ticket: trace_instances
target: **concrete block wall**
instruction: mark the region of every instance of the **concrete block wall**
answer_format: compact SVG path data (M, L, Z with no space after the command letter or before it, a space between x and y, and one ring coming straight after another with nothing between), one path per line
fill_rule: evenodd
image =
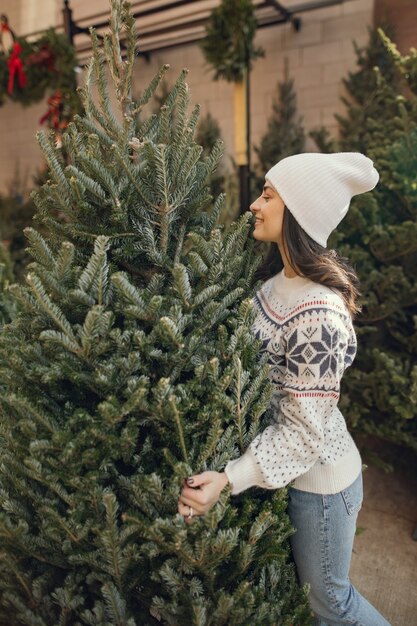
M266 50L265 58L256 60L251 77L251 106L252 146L258 144L267 126L267 120L271 113L272 102L277 92L277 83L283 79L284 63L288 59L289 75L294 78L298 101L298 110L303 119L306 132L323 124L334 134L337 128L333 113L345 110L340 98L343 93L342 78L355 68L356 60L352 41L365 46L368 36L368 27L373 25L374 0L347 0L342 4L301 13L302 29L296 33L289 23L259 28L255 42ZM179 47L168 48L151 53L149 61L139 56L135 77L135 91L143 90L162 64L169 63L171 68L166 81L172 85L183 66L189 69L188 81L192 102L201 104L203 115L209 112L219 121L227 155L233 154L234 133L233 120L233 86L223 81L213 81L213 73L206 65L202 52L197 44L185 44ZM39 119L46 109L45 102L25 109L18 104L8 103L0 108L0 192L4 190L14 174L17 161L22 171L34 172L41 162L41 156L35 140L35 133L39 128ZM3 0L2 12L8 13L12 25L19 35L62 23L61 8L55 0ZM72 0L74 19L84 19L89 15L102 14L108 6L107 0L92 0L88 3ZM299 4L298 0L285 0L284 6ZM315 149L311 140L306 149ZM34 11L35 4L39 11Z
M353 45L353 39L360 45L365 45L368 39L368 28L372 26L373 14L373 0L354 0L343 4L307 12L301 14L302 26L298 33L293 30L290 24L258 30L257 42L266 49L266 58L259 60L253 74L252 86L253 142L257 144L265 129L265 117L270 116L270 103L275 95L277 82L283 80L284 58L288 58L289 74L294 79L299 113L303 118L306 132L322 125L326 126L332 134L336 134L338 128L333 113L341 113L345 109L340 97L344 94L342 80L348 73L356 68L356 58ZM256 95L262 89L265 93L263 111ZM306 149L314 149L313 143L309 142ZM290 6L291 2L287 0L286 6Z
M340 98L344 92L341 78L356 67L353 39L360 45L365 45L368 39L368 28L372 25L373 13L373 0L351 0L345 4L302 13L302 28L297 34L289 24L265 27L258 30L256 43L265 49L265 57L256 60L251 76L251 146L258 144L267 127L267 120L272 110L272 102L277 92L277 83L283 79L285 58L288 62L290 77L294 78L299 110L307 132L322 125L326 126L333 135L338 131L333 114L345 110ZM189 69L188 80L192 101L201 104L203 114L210 112L220 123L227 154L233 154L234 131L233 124L233 87L225 81L213 81L213 71L206 67L204 58L198 46L194 44L152 54L150 62L140 61L136 75L136 84L147 84L159 67L167 61L171 66L169 81L173 80L183 66ZM307 145L307 149L315 149L311 139Z
M375 20L377 24L383 24L388 23L393 26L395 33L395 40L401 53L406 55L411 47L417 48L417 4L416 0L375 0Z

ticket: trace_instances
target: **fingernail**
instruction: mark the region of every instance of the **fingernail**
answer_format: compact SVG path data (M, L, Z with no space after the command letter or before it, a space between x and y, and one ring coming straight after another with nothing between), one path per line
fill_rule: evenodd
M193 478L187 478L187 483L189 484L193 484L194 480Z

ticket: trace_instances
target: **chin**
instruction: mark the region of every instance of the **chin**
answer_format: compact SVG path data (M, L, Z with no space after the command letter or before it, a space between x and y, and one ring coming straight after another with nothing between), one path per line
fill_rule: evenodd
M257 230L254 230L252 234L253 238L259 241L270 242L271 240L271 239L257 232Z

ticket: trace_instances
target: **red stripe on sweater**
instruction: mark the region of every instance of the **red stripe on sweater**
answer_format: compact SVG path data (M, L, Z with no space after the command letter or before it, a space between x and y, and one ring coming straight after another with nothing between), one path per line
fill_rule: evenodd
M338 399L340 395L340 394L333 392L297 392L292 390L288 390L288 394L289 393L295 397L332 397L336 399Z
M303 303L291 311L285 316L283 317L277 314L270 306L267 299L262 290L261 289L258 293L265 307L270 315L275 318L282 322L290 317L306 308L313 307L319 305L325 305L330 309L328 301L324 300L317 300ZM342 307L337 306L339 305L332 304L331 308L335 308L344 314L345 312Z

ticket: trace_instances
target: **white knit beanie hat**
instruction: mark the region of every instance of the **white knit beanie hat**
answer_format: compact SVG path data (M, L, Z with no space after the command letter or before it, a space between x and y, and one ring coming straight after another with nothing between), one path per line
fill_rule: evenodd
M371 160L361 153L330 153L332 154L312 153L299 154L282 159L268 171L265 177L274 187L297 222L310 237L325 248L328 237L347 213L352 196L372 190L379 180L379 175Z

